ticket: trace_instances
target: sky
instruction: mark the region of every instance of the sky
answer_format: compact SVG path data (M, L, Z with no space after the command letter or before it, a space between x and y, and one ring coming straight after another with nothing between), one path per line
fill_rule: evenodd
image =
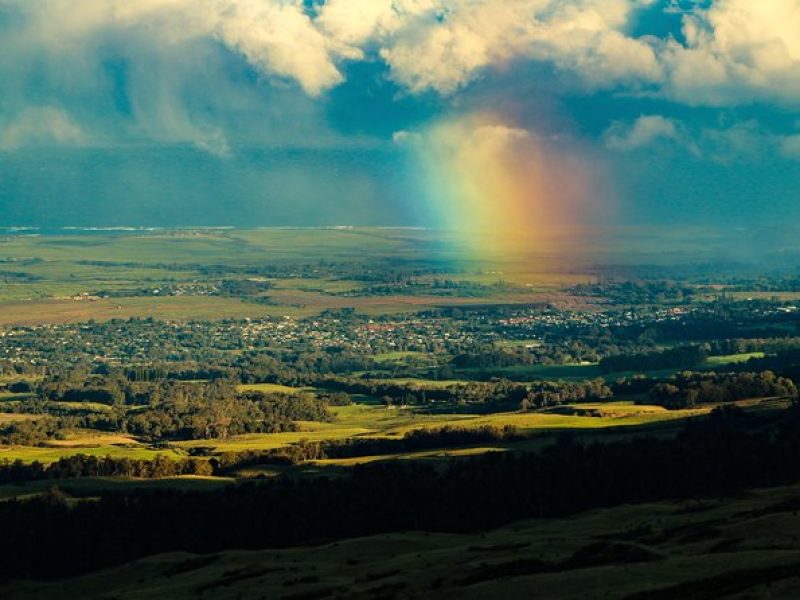
M800 0L18 0L0 0L0 226L371 225L488 228L498 240L592 227L707 226L734 232L743 228L781 228L800 215Z

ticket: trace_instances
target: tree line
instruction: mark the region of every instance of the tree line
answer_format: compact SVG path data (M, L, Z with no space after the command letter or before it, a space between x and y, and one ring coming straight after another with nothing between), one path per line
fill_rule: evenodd
M293 394L252 391L239 392L233 382L218 380L213 382L194 383L167 381L136 384L134 395L115 394L116 389L93 381L80 390L86 395L65 394L67 398L81 398L77 406L95 401L110 406L105 410L66 408L60 404L49 400L48 392L18 402L14 408L17 412L48 416L0 425L0 444L35 445L58 437L62 430L79 428L132 434L151 441L224 438L249 433L274 433L296 430L296 421L330 421L334 418L329 406L350 400L340 394L315 395L302 393ZM128 401L134 406L125 406Z
M799 392L791 379L777 376L772 371L765 371L758 373L749 372L737 373L706 373L684 372L678 374L666 381L653 386L648 393L648 402L663 406L669 409L682 409L704 404L721 403L754 398L783 397L796 398Z
M90 477L114 477L154 479L187 475L209 476L214 474L213 465L206 459L193 457L175 460L159 454L153 459L141 459L102 457L83 454L78 454L67 457L63 457L53 463L47 464L37 461L28 463L21 460L10 461L6 460L0 461L0 483L15 483L51 479L76 479Z
M666 369L688 369L695 368L705 362L708 356L708 349L701 346L682 346L649 353L607 356L599 360L599 367L605 373L628 371L652 371Z
M443 386L426 386L414 383L399 383L388 381L347 378L323 378L316 381L315 385L327 389L379 398L387 405L413 406L454 410L461 408L479 412L486 412L506 410L529 410L573 402L601 401L612 397L611 388L601 379L597 379L578 382L558 381L536 381L528 383L519 383L504 379L482 382L469 382Z

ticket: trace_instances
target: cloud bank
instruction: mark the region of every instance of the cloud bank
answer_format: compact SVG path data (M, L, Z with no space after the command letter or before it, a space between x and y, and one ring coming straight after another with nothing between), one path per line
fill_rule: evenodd
M690 103L736 103L762 97L800 103L800 0L720 0L685 11L680 20L680 38L630 33L641 12L655 4L654 0L329 0L309 6L301 0L1 0L0 8L15 15L17 34L52 52L67 51L94 43L99 32L144 33L163 46L181 44L195 38L213 38L244 57L265 76L294 81L312 97L345 81L340 65L348 61L381 59L389 66L391 78L414 94L429 90L450 95L487 71L521 60L543 61L575 74L587 85L645 88Z
M389 138L409 142L416 136L492 111L503 130L477 129L495 140L524 130L530 137L508 141L513 149L546 147L557 138L571 140L559 147L579 161L619 162L618 180L631 180L628 203L664 207L663 197L695 199L693 190L702 186L720 201L744 193L742 184L723 187L732 175L747 174L750 188L766 199L785 196L800 153L800 0L293 0L0 0L0 163L24 165L14 172L0 168L0 177L15 178L16 192L0 190L0 207L50 193L34 164L25 161L26 150L53 149L51 161L71 164L65 155L100 150L115 158L106 165L108 182L145 168L139 151L154 149L171 168L176 181L189 182L216 160L227 165L230 182L237 164L250 169L253 151L270 151L269 167L290 169L292 153L303 154L303 169L314 163L308 156L324 155L330 166L325 182L335 181L338 163L349 165L339 188L343 195L358 178L365 198L374 181L358 173L395 173L399 145ZM280 195L290 197L302 177L280 177L272 170L271 177L240 191L267 201ZM166 177L148 182L142 197L156 194ZM75 188L76 199L94 179L89 173ZM701 169L699 164L714 163L714 181ZM175 184L165 198L180 194L187 186ZM308 197L320 191L303 180ZM483 148L488 140L462 136ZM98 197L112 186L96 184ZM521 182L525 166L513 172ZM514 153L496 152L504 160Z
M110 92L98 73L114 54L135 74L155 80L130 108L143 124L140 133L148 137L187 141L224 156L228 145L219 129L188 112L186 96L196 93L192 83L225 66L210 59L215 44L245 61L258 76L274 86L295 85L312 100L346 83L349 64L384 64L387 78L407 93L454 97L480 79L528 64L544 65L563 75L573 86L586 90L606 89L625 94L659 98L692 106L733 106L756 102L774 102L794 111L800 109L800 0L719 0L682 11L672 4L651 0L331 0L309 3L302 0L0 0L0 72L8 83L0 94L0 108L7 118L18 119L33 106L58 105L59 97L30 97L40 95L97 98ZM665 15L680 12L675 28L657 35L636 29L644 14L656 10ZM44 81L44 90L30 90L35 76ZM39 132L31 131L31 140L40 139ZM17 144L24 144L24 136L17 134Z

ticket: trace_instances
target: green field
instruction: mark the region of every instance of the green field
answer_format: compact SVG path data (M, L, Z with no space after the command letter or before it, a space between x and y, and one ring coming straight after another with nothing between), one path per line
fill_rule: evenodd
M526 381L538 379L559 380L570 380L574 381L597 378L603 376L603 373L597 364L587 363L585 364L547 365L529 365L498 368L489 370L494 376L503 377L518 381ZM475 372L484 370L475 368Z
M429 414L410 409L386 408L380 405L357 404L332 408L336 418L331 423L299 422L299 431L269 434L249 434L222 439L175 442L168 447L155 449L129 436L101 434L77 431L62 441L53 441L44 446L0 446L0 460L40 461L47 464L63 457L78 454L118 458L151 459L160 454L176 459L187 456L190 448L204 448L216 454L249 450L264 450L275 449L303 441L312 442L337 441L360 437L373 438L398 438L412 430L437 428L447 426L465 428L485 426L515 426L521 435L531 437L567 430L580 434L619 428L632 431L638 428L670 422L679 423L684 420L708 412L711 407L700 410L668 411L660 407L635 405L629 402L577 405L569 410L525 413L510 412L485 415L463 414ZM26 414L11 418L29 418Z
M482 533L461 534L410 532L371 536L315 546L286 549L246 551L233 550L202 556L179 553L156 555L109 570L67 580L33 583L16 582L0 587L0 596L9 600L54 600L64 598L143 600L150 598L276 598L383 597L465 599L510 598L565 599L606 598L619 600L637 598L794 598L800 583L800 518L796 509L800 486L762 490L729 498L631 505L591 511L567 518L524 521Z
M764 358L765 354L764 352L752 352L750 353L744 353L728 355L714 356L708 357L707 362L708 366L715 367L746 362L753 358Z
M26 414L4 413L0 413L0 425L22 421L34 419L38 418L38 415Z
M133 232L122 235L9 236L0 240L0 256L15 275L0 286L0 325L70 322L148 316L166 319L212 319L269 316L310 316L327 309L354 308L368 314L416 311L434 306L484 303L575 302L559 290L572 283L589 281L591 277L530 268L524 260L496 271L483 265L478 269L452 248L443 232L362 228L358 229L275 229ZM206 266L227 266L236 278L234 269L313 264L324 261L353 266L391 264L397 260L410 265L428 265L435 254L437 264L452 264L452 272L440 275L462 281L490 285L502 279L509 287L477 297L473 294L460 297L421 295L338 295L360 289L365 284L337 276L273 278L272 305L244 302L237 298L199 296L148 297L126 296L103 299L76 299L80 294L148 288L207 280Z
M408 385L417 386L421 388L435 389L436 388L444 388L456 385L463 385L469 383L469 380L465 379L436 380L412 377L390 377L378 379L376 381L401 385Z
M377 354L374 357L377 362L382 363L402 362L408 359L415 359L426 360L430 359L430 355L426 353L410 351L398 351L394 352L390 352Z
M242 391L258 391L266 393L285 393L289 394L300 393L304 391L314 391L313 388L297 388L278 384L266 383L262 383L258 384L247 384L238 386L238 389Z
M105 444L94 444L91 438L82 442L77 440L74 444L67 446L0 446L0 460L32 462L36 461L47 464L58 460L63 457L81 454L101 457L124 458L151 460L160 455L164 455L170 458L180 458L184 455L169 449L151 449L144 445L135 444L127 445Z

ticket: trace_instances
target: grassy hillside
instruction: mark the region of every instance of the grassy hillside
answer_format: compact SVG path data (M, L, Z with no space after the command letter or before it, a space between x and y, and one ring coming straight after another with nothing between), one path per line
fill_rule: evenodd
M592 511L569 518L526 521L481 534L460 535L407 532L356 539L313 547L245 552L233 551L203 556L172 554L155 556L108 571L69 580L45 583L16 583L0 588L0 596L9 600L55 599L60 598L172 599L212 597L222 599L274 598L485 598L604 598L615 599L796 598L800 593L800 486L755 491L742 497L676 503L666 502Z

